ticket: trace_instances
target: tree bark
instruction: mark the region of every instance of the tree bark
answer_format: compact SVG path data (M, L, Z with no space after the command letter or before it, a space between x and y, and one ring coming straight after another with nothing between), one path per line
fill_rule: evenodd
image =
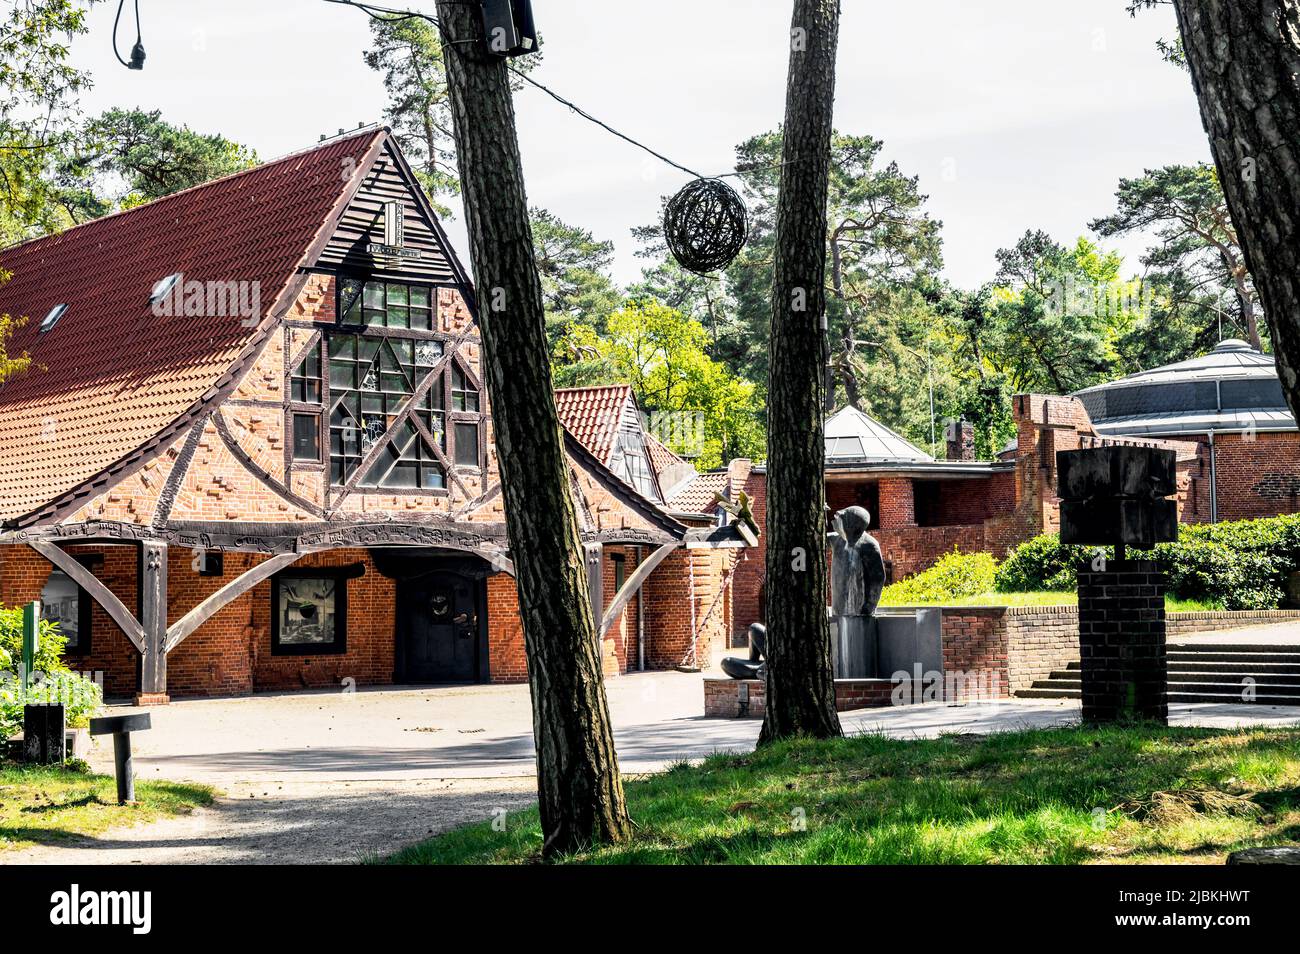
M1254 281L1271 333L1283 387L1293 413L1300 417L1300 136L1300 0L1175 0L1175 8L1190 71L1219 175L1247 265Z
M827 587L824 452L825 371L827 364L826 300L827 206L839 16L839 0L795 0L783 141L783 164L778 205L769 381L768 489L767 604L767 699L760 744L798 735L826 738L842 734L835 703L827 611Z
M578 850L594 841L622 841L630 830L612 734L585 567L562 436L551 385L541 285L535 258L506 63L484 51L482 22L469 5L451 0L438 0L474 272L485 367L511 556L514 564L532 700L544 856Z

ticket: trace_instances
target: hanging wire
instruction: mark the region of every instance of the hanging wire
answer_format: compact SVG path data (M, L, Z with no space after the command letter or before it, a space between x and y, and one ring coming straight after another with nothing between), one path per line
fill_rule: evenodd
M716 179L781 168L790 163L781 163L763 167L754 167L707 176L673 160L662 153L626 134L593 115L569 99L534 79L526 73L507 63L506 68L521 80L534 87L583 118L619 138L665 163L698 179ZM410 10L402 10L380 6L356 0L323 0L327 2L354 7L368 14L372 19L384 22L398 22L414 19L423 19L437 27L445 43L462 44L475 42L468 40L454 40L448 37L440 20L432 15Z
M115 17L112 38L113 51L120 63L129 69L134 68L131 63L121 57L118 46L117 38L120 19L126 0L119 0L119 5ZM139 0L134 0L134 7L137 30L136 46L140 47L142 42L141 35L141 24L139 10Z

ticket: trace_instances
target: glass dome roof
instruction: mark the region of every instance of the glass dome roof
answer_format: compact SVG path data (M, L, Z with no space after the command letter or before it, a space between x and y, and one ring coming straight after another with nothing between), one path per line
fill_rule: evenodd
M1271 430L1295 429L1296 425L1285 400L1274 357L1257 351L1244 341L1232 338L1221 342L1207 355L1128 376L1076 392L1098 431L1103 434L1167 436L1205 434L1210 431Z

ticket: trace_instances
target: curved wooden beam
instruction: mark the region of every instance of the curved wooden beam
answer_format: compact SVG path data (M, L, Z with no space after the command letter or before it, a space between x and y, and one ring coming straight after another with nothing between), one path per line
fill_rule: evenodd
M27 542L29 546L66 574L85 590L88 595L98 603L118 626L141 654L145 653L144 627L110 589L72 556L55 544L45 541L34 540Z
M631 576L627 578L601 619L598 637L603 638L616 621L623 610L648 577L669 554L681 545L676 541L661 546L638 566Z
M224 585L193 608L168 628L164 649L164 653L169 653L201 625L231 602L271 576L300 559L304 555L300 553L288 553L275 556L253 567Z

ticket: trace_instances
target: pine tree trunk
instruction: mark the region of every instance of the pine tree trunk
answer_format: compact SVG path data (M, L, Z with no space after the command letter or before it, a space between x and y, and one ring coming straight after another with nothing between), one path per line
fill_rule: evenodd
M1178 20L1203 119L1233 221L1271 332L1280 375L1292 412L1300 418L1300 0L1174 0Z
M767 598L767 698L760 744L797 735L825 738L842 734L835 704L828 624L824 458L824 407L828 341L824 326L828 188L839 17L839 0L795 0L783 141L783 165L778 203L769 382Z
M508 75L504 62L484 52L482 22L469 5L453 0L438 0L474 272L485 365L511 556L514 564L531 690L544 856L568 853L596 841L622 841L631 831L617 764L567 460L553 395L544 327L542 292L535 259Z

